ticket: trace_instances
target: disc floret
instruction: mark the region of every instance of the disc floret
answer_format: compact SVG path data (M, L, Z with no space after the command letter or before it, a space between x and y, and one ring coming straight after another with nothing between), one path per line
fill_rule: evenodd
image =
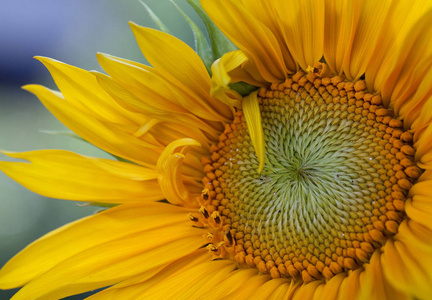
M258 93L266 149L265 166L261 173L257 172L258 162L242 111L238 110L232 123L226 126L218 144L212 147L212 157L203 159L205 175L203 182L205 189L201 197L201 217L211 233L208 248L220 257L230 257L242 265L257 268L260 272L270 274L274 277L292 277L307 282L317 279L330 278L339 273L359 268L371 258L372 253L397 233L399 224L405 218L404 205L409 190L422 171L413 162L415 151L412 144L412 133L403 129L403 120L394 117L393 111L383 106L380 95L368 93L364 80L350 82L341 77L319 77L312 68L311 73L298 72L281 84L273 84L268 88L261 88Z

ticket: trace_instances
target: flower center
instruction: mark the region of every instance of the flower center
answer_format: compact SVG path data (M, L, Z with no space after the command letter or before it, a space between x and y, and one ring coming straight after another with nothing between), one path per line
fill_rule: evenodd
M265 143L265 167L261 174L257 172L259 163L252 145L242 111L238 111L232 124L227 125L218 145L212 146L212 157L203 160L206 176L203 180L205 188L201 197L201 216L190 218L209 228L207 237L209 250L219 257L230 257L240 264L258 268L263 273L268 273L275 277L292 277L307 282L324 277L328 279L336 274L357 268L369 260L373 252L381 247L387 239L397 233L400 222L405 218L404 203L410 188L422 171L413 163L412 133L403 130L403 121L393 118L393 111L383 107L380 96L367 93L364 81L346 82L341 77L321 78L312 73L306 74L299 72L284 82L259 91L259 100Z

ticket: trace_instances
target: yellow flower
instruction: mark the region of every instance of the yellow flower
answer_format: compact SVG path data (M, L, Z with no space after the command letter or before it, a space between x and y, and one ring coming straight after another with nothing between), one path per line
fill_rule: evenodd
M114 160L85 157L68 151L48 150L6 154L29 162L0 162L0 170L31 190L49 197L118 205L58 229L31 244L7 263L0 272L0 287L6 289L22 286L15 299L55 299L104 287L108 287L88 299L223 299L390 299L429 298L432 292L432 125L432 41L432 1L419 1L202 0L202 5L212 20L239 49L216 60L212 67L212 78L198 55L184 43L166 33L131 25L139 45L152 67L100 53L97 59L108 75L85 71L48 58L39 58L50 71L61 93L36 85L24 87L35 94L58 119L83 138L120 159ZM243 95L231 84L242 81L260 88Z

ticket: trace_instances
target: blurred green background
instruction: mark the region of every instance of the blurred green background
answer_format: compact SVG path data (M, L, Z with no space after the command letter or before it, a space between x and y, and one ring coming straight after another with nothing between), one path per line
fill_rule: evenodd
M0 149L15 151L24 151L40 149L62 149L71 150L81 154L100 157L110 157L93 146L69 137L42 133L43 130L63 131L68 130L40 104L36 97L20 89L23 84L38 83L55 89L53 81L42 64L32 58L35 55L48 56L85 69L103 71L98 65L95 56L96 52L103 52L141 62L145 62L129 28L128 20L144 26L156 27L144 7L138 0L119 1L113 0L19 0L15 1L0 1ZM64 224L95 212L95 207L83 206L76 202L45 198L25 189L0 172L0 266L28 244L48 232ZM159 16L170 29L171 33L189 44L193 46L193 36L187 23L169 0L145 0L146 4ZM197 23L202 26L196 15L184 0L177 0L176 3ZM0 291L0 299L9 299L16 291ZM83 299L86 295L77 295L66 299ZM0 159L7 160L3 155Z

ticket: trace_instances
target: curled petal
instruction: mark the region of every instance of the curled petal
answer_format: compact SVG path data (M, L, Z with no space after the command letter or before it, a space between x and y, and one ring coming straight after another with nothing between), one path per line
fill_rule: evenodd
M241 102L242 96L238 93L230 88L228 84L232 83L229 73L246 62L247 62L247 58L241 50L226 53L222 58L216 60L213 64L211 68L213 76L212 75L210 95L213 97L230 106L241 107Z
M185 186L183 180L185 179L182 173L182 167L185 156L189 146L201 146L200 143L192 139L179 139L169 144L162 153L157 163L158 180L165 198L172 204L185 205L192 206L195 198ZM179 152L178 149L182 149Z

